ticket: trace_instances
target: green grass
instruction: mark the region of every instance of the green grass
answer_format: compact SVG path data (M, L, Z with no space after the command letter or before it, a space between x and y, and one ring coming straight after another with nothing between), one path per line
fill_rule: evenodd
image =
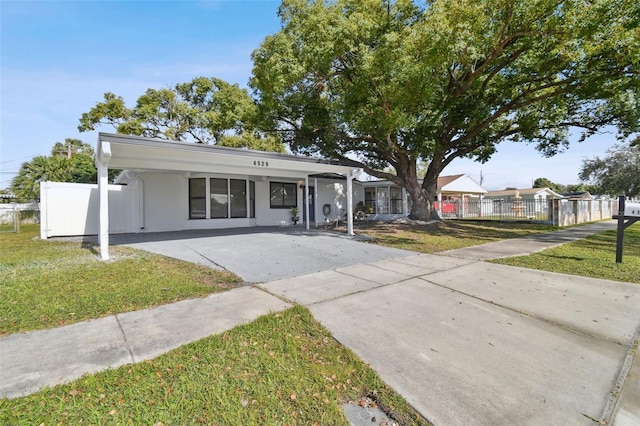
M616 245L616 230L611 230L570 243L543 251L532 255L493 260L492 262L502 264L568 274L636 283L640 283L640 223L636 223L625 230L624 239L623 261L619 264L615 263Z
M37 225L22 226L19 233L0 234L0 335L59 326L94 318L161 305L183 299L203 296L239 285L242 280L232 274L153 254L124 247L111 247L114 260L105 262L98 259L96 247L79 243L39 240Z
M96 374L25 397L11 400L0 399L0 424L162 424L255 425L259 424L348 425L341 408L342 403L370 396L400 424L428 424L408 406L404 400L381 381L374 371L334 340L326 329L316 322L306 308L298 306L283 312L264 316L253 322L181 347L153 360Z
M363 223L356 232L371 237L373 242L384 246L409 250L422 253L434 253L506 239L515 238L533 234L554 231L558 228L548 225L513 222L506 222L502 223L478 221L456 221L445 221L427 225L376 223Z

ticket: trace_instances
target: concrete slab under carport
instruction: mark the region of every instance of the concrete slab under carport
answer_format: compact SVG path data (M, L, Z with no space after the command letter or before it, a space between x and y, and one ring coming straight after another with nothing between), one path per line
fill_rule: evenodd
M123 245L156 253L215 268L228 270L238 275L246 282L255 283L279 280L349 266L381 260L416 255L412 252L385 247L360 241L356 238L332 232L315 229L308 230L300 227L260 227L139 234L115 235L111 236L112 244Z

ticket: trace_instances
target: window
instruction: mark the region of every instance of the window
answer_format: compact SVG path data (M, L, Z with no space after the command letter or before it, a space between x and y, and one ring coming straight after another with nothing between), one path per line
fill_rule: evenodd
M382 187L378 189L377 194L377 198L378 214L389 214L389 187Z
M297 206L297 183L292 183L270 182L270 208L289 208Z
M395 187L391 187L390 191L391 205L391 214L403 214L402 201L402 189Z
M211 218L227 218L228 216L228 179L211 178L210 181L211 207Z
M230 187L230 193L231 205L230 203L231 217L234 218L247 218L247 209L246 186L246 180L231 179L229 189Z
M377 213L376 210L376 201L375 203L376 195L376 188L365 188L365 206L367 207L368 213Z
M206 219L206 185L205 178L189 179L189 219Z

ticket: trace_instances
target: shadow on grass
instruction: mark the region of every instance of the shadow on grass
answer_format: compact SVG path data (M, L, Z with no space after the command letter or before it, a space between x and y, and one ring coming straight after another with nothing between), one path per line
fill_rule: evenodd
M98 256L100 253L98 249L93 243L89 242L82 242L81 244L81 248L89 251L94 255Z

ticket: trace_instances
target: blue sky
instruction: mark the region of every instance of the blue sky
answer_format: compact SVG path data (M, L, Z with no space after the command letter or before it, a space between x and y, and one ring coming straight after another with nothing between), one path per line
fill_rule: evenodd
M246 87L252 68L250 54L266 36L279 30L280 24L277 12L279 1L119 1L62 1L0 0L0 188L6 188L22 163L37 155L48 155L54 143L69 138L78 138L95 145L97 132L78 133L77 127L80 116L103 98L106 91L123 97L129 106L148 88L170 87L198 76L217 77ZM478 182L482 171L485 189L502 189L508 186L530 187L534 178L545 177L556 183L576 183L578 172L584 158L604 155L606 150L616 142L613 134L604 134L592 138L581 144L574 143L568 151L550 159L542 158L531 145L502 143L494 157L484 165L463 159L455 160L442 174L467 173ZM113 128L104 126L99 131L112 132Z

